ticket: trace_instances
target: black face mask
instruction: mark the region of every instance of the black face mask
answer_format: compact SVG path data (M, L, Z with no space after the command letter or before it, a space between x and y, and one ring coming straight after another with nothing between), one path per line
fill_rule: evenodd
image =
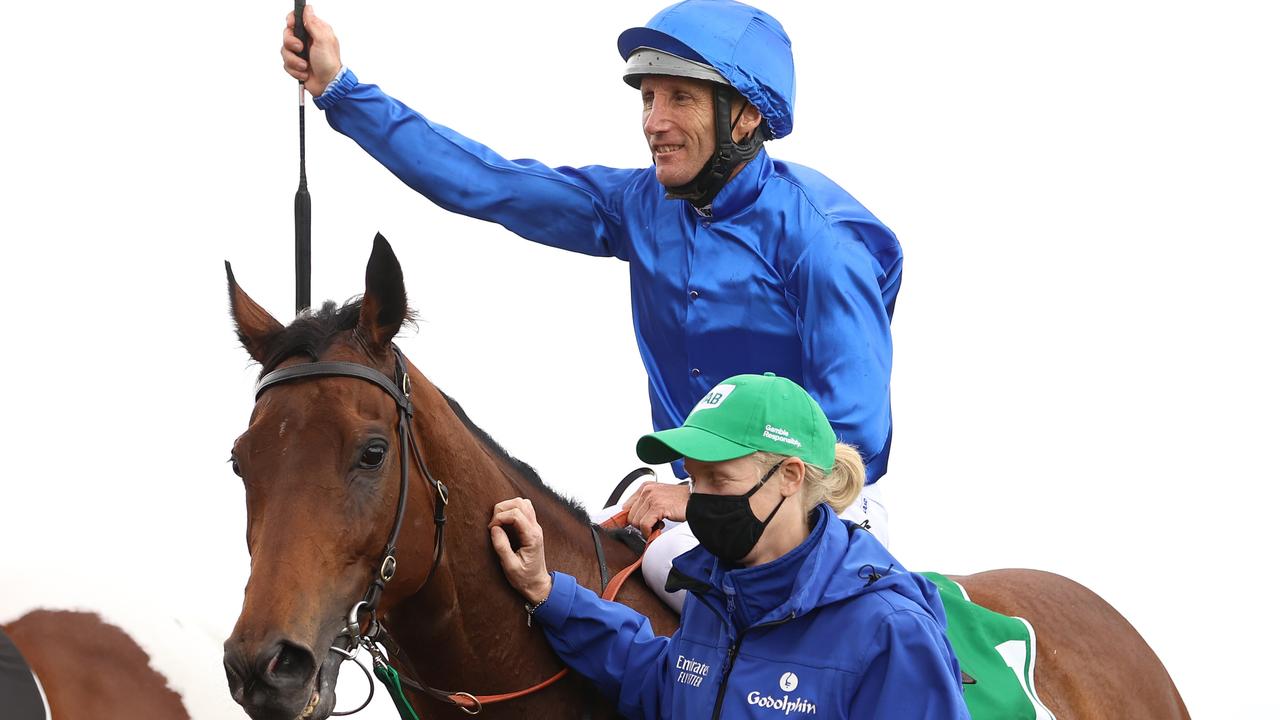
M725 561L737 563L754 548L766 528L785 500L785 495L764 521L759 520L753 512L749 500L777 470L785 460L774 465L749 492L741 495L721 495L694 493L690 495L686 511L686 518L691 530L702 546L714 555Z

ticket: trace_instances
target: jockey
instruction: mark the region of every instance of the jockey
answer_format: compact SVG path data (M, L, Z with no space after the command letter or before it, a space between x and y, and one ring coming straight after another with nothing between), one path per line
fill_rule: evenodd
M490 525L491 539L508 581L527 601L526 609L565 663L595 683L627 718L754 718L766 713L841 719L894 717L939 720L969 717L961 690L961 671L945 631L946 617L936 588L923 577L905 571L869 532L837 517L835 509L859 494L864 468L856 450L840 443L818 404L792 381L769 374L733 376L714 387L692 411L682 427L648 434L637 442L637 455L647 463L684 459L692 481L687 523L703 544L676 558L666 585L690 592L673 637L655 636L647 618L622 604L603 600L566 574L548 572L533 504L521 497L497 503ZM514 549L505 529L513 530L520 549Z
M357 78L341 61L334 31L307 6L303 19L313 41L306 61L289 16L281 50L287 72L305 85L333 128L348 136L416 191L448 210L499 223L529 240L582 253L629 262L634 330L648 381L653 429L677 428L717 378L769 370L795 379L812 392L842 441L857 448L867 466L866 489L844 513L887 543L888 521L878 483L886 472L892 434L889 387L892 352L890 322L900 282L901 250L895 235L841 187L813 169L771 158L763 144L792 132L795 81L790 39L776 19L758 9L729 0L686 0L661 11L647 25L623 31L618 41L626 82L641 91L644 135L654 164L638 169L552 167L532 160L509 161L483 145L429 119ZM636 526L683 520L691 492L686 484L647 483L628 501L629 521ZM646 558L645 576L660 590L670 560L695 542L688 530L665 533ZM672 470L680 479L688 476L678 460Z

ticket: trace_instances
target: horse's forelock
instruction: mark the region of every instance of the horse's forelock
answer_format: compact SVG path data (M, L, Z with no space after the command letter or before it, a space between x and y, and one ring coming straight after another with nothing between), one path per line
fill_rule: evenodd
M305 356L316 362L332 344L346 333L356 330L360 317L362 296L355 296L339 307L335 301L325 301L320 309L299 316L287 327L270 340L264 351L263 375L273 370L286 360L293 357ZM416 324L416 314L410 309L405 324Z
M298 356L306 356L315 361L344 333L355 329L360 314L361 298L358 296L339 306L333 301L326 301L319 310L300 315L289 325L274 337L265 348L262 375L272 371L287 359Z

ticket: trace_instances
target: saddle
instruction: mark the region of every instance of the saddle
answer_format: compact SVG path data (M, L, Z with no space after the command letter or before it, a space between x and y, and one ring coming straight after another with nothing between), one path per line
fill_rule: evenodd
M47 720L46 707L42 691L32 669L7 634L0 630L0 698L4 698L5 717L14 720Z
M937 587L947 616L947 635L962 669L965 702L974 720L1051 720L1054 716L1040 701L1035 691L1034 674L1036 647L1035 633L1030 623L1021 618L1004 616L972 602L962 586L939 573L920 573Z

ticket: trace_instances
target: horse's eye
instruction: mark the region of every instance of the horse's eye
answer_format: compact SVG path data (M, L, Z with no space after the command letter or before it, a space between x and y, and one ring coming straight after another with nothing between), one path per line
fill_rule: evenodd
M385 445L381 443L375 443L364 449L359 461L362 469L376 469L381 466L384 461L387 449Z

